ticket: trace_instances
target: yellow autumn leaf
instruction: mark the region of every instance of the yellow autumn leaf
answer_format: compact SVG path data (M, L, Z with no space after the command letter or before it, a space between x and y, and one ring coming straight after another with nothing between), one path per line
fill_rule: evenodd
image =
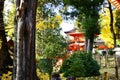
M112 35L110 31L110 27L108 26L104 27L101 29L101 32L100 37L104 40L106 45L113 45L113 40Z

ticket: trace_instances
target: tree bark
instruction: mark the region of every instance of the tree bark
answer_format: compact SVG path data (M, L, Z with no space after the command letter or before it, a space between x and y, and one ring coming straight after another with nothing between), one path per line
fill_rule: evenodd
M86 46L86 51L88 52L92 52L94 40L94 38L89 38L85 41L87 41Z
M36 74L36 70L35 53L35 35L36 19L36 14L37 0L17 0L16 3L16 8L17 8L16 10L15 23L16 21L15 28L16 26L15 31L16 29L15 34L15 40L16 38L15 42L14 57L14 63L13 76L13 80L36 80L37 78Z
M116 47L116 36L113 26L113 16L111 4L108 0L108 2L109 8L108 6L110 13L110 30L112 34L114 42L114 47Z
M113 15L111 5L111 4L108 0L109 8L108 6L110 13L110 30L112 34L114 42L114 47L116 47L116 36L113 26ZM115 57L115 68L116 80L118 80L118 66L116 60L116 54Z
M0 74L1 74L8 71L9 70L8 66L11 65L12 66L13 62L12 64L12 60L8 51L7 39L6 38L5 30L3 18L3 14L4 4L4 0L0 0Z

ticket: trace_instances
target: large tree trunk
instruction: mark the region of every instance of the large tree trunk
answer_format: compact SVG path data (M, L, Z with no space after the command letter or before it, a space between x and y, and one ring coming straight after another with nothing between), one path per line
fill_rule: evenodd
M35 54L35 34L36 18L36 12L37 0L17 0L16 3L16 16L15 20L16 18L15 38L16 39L15 42L15 47L14 52L15 50L14 57L14 63L13 76L13 80L36 80L37 76L36 78L36 71Z
M8 47L6 38L4 25L3 16L4 2L4 0L0 0L0 74L1 74L8 71L9 67L8 69L8 66L13 64L12 61L12 60L8 51Z

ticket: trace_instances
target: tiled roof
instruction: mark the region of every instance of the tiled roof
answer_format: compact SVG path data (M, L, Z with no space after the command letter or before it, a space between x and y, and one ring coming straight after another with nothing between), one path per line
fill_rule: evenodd
M120 0L109 0L111 4L117 8L119 11L120 9Z

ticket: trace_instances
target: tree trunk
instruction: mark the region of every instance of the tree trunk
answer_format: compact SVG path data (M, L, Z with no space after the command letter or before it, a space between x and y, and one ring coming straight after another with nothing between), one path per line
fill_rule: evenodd
M16 26L15 31L15 37L16 41L15 39L14 59L14 63L13 76L13 80L36 80L37 76L36 75L36 70L35 53L35 35L36 19L36 14L37 0L17 0L16 3L16 12L15 23L16 21L15 28Z
M113 15L112 11L111 4L108 0L110 14L110 30L112 34L114 42L114 47L116 47L116 36L113 26ZM118 66L116 62L115 64L115 68L116 80L118 80ZM115 63L116 61L116 56L115 58Z
M84 51L87 51L88 40L89 39L85 37L85 47Z
M116 36L113 26L113 16L111 4L108 0L109 8L108 6L110 13L110 30L112 34L114 42L114 47L116 47Z
M93 46L94 38L90 38L86 40L87 42L87 44L86 49L87 47L86 51L88 52L92 52Z
M4 2L4 0L0 0L0 74L1 74L8 71L9 70L8 66L11 65L12 66L13 62L12 64L12 60L8 51L8 47L6 38L4 25L3 16Z

